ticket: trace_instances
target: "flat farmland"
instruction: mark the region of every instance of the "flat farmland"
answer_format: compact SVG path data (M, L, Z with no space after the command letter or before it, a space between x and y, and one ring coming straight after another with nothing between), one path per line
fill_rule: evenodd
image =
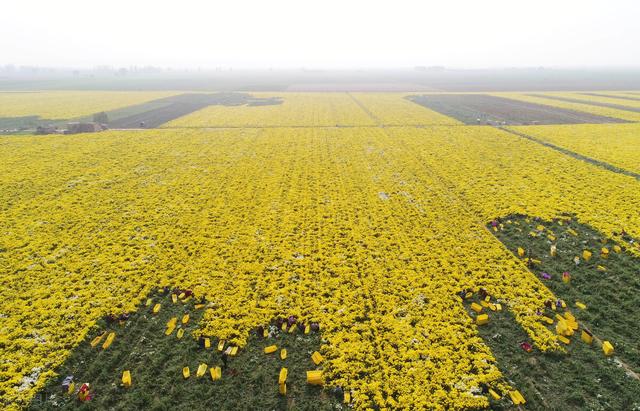
M176 95L113 111L107 113L109 118L108 127L119 129L136 128L155 128L173 120L210 106L240 106L244 105L255 106L273 105L282 104L281 100L277 98L256 98L246 93L232 93L188 93Z
M282 104L241 107L219 106L209 106L193 113L165 124L164 127L187 127L196 128L219 127L272 127L295 126L301 127L320 126L330 127L343 126L372 126L377 123L367 114L357 102L346 93L321 93L252 93L253 97L264 98L276 98L282 100Z
M640 180L628 173L638 172L638 123L482 94L363 93L250 93L185 93L110 111L123 128L143 121L154 130L119 130L73 135L5 136L0 139L0 352L0 405L7 409L328 409L635 409L640 407L640 355L638 323L640 248ZM81 384L90 383L91 399L83 404L78 397ZM61 387L68 376L74 376L75 385ZM477 124L478 115L493 125ZM522 126L527 121L553 124Z
M406 93L351 93L351 95L361 106L365 110L381 125L395 126L422 125L459 125L463 123L451 117L412 102L405 98Z
M126 106L134 105L178 94L177 92L152 91L147 92L97 91L45 91L35 92L0 92L0 118L5 118L31 116L37 116L44 119L55 120L63 120L90 115L98 112L112 110Z

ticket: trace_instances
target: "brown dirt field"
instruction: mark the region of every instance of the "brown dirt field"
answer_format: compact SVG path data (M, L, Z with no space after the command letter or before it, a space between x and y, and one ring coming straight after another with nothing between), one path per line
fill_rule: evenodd
M452 117L469 125L489 124L496 125L556 124L605 123L623 123L628 121L597 115L514 100L506 98L482 94L441 94L439 95L424 95L407 97L409 100L445 115Z

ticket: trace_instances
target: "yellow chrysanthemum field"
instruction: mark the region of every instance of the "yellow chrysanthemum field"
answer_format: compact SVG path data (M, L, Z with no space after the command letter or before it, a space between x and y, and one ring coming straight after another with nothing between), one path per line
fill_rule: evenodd
M136 313L155 289L187 289L208 304L187 341L208 338L248 350L253 329L293 315L300 324L319 324L324 388L339 387L350 396L341 406L362 409L475 409L489 407L497 396L512 405L535 390L519 383L480 331L484 325L469 304L482 304L491 324L496 315L510 312L514 323L537 352L563 356L581 341L579 336L567 347L564 334L540 319L566 299L538 271L530 247L520 254L497 234L518 215L539 219L538 225L571 220L589 227L634 259L640 252L634 240L640 238L640 200L638 124L533 125L505 127L470 125L406 99L402 93L254 93L258 97L283 97L282 105L238 106L211 105L151 130L115 130L92 134L0 137L0 404L5 408L25 408L46 385L63 377L58 370L77 347L101 333L101 320L108 314ZM76 94L63 93L32 114L54 117L71 109L65 99L76 100ZM26 113L14 100L1 113ZM95 95L96 102L105 97L105 108L122 97ZM612 337L601 334L595 321L591 331L604 340ZM632 110L621 120L637 121ZM140 102L150 98L145 92L134 100ZM618 109L606 109L606 115L614 116ZM89 112L74 110L68 117ZM520 100L542 99L517 95Z
M111 110L126 106L138 104L177 94L179 93L173 92L156 91L144 92L109 91L60 91L4 92L0 91L0 117L40 116L45 119L55 120L60 119L67 119L89 115L97 112Z

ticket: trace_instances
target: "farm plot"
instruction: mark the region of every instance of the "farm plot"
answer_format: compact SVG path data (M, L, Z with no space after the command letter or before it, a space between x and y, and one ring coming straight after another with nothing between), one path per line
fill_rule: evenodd
M158 130L142 132L106 132L98 135L11 137L1 147L2 167L11 167L11 174L24 184L2 184L2 197L13 199L4 209L2 247L8 266L2 275L0 306L6 328L0 353L6 362L1 387L3 405L25 404L67 358L71 348L81 343L103 315L133 312L153 287L186 287L212 303L190 338L207 337L246 349L251 330L276 318L294 316L303 323L318 322L325 341L319 351L326 359L323 369L326 385L353 392L353 406L480 408L490 404L481 387L491 387L504 394L512 388L502 380L499 368L457 295L463 289L484 286L495 299L502 299L538 348L545 350L558 348L555 336L529 315L553 295L484 228L463 202L455 201L438 175L416 163L415 156L379 127L351 129L321 128L226 130ZM29 179L46 185L29 186Z
M443 114L454 118L468 125L478 124L509 124L513 125L526 124L564 124L624 122L622 120L568 110L552 108L542 105L527 102L517 101L485 94L432 94L428 95L417 95L408 97L411 101Z
M30 116L37 116L43 119L54 120L64 120L86 116L99 112L112 110L123 107L135 105L177 94L177 92L133 92L111 91L47 91L45 92L30 92L26 93L8 92L0 92L0 118L10 118Z
M350 393L347 404L357 409L450 409L507 408L530 396L532 406L548 404L636 406L638 388L616 361L637 365L638 351L627 341L637 341L636 329L624 329L625 320L610 321L594 291L576 278L574 291L555 287L538 270L559 270L582 245L594 250L598 241L605 240L625 251L606 259L597 255L574 271L610 295L621 284L630 284L640 251L640 181L599 168L491 126L383 127L366 105L346 93L282 94L284 104L267 106L211 106L173 121L195 128L118 131L70 136L8 137L0 147L0 260L0 311L3 321L0 336L0 407L38 407L37 399L48 400L67 372L96 383L96 403L107 406L199 408L198 390L222 398L229 407L251 406L225 395L244 395L242 382L265 394L267 407L299 407L288 399L305 398L317 407L336 406L327 392ZM292 366L291 397L270 396L278 391L277 358L263 368L258 354L270 340L285 346L287 335L276 335L265 341L254 338L256 330L290 318L302 324L318 324L322 338L302 341L302 350L318 349L324 360L319 370L325 390L307 390L300 365ZM605 381L600 402L589 402L593 381L567 381L579 392L545 404L549 386L511 372L510 367L534 360L532 375L560 376L559 362L550 362L567 352L593 364L589 375L604 374L630 391L615 397L616 387ZM565 341L540 315L550 313L549 301L556 302L556 314L569 319L579 297L593 310L577 316L620 349L606 357L597 343L590 352ZM246 375L223 374L224 382L182 377L179 366L220 365L221 355L204 353L197 344L204 339L238 349L234 367ZM499 226L516 215L535 216L543 221L533 244L525 241L518 230ZM93 351L90 342L105 331L104 317L131 314L131 321L108 326L116 335L112 351ZM167 319L187 313L193 314L177 346L162 331ZM559 261L544 260L539 255L551 230L559 240ZM569 228L579 233L576 241L549 222L572 214ZM146 306L148 294L164 289L191 291L194 297L157 296ZM526 338L533 358L518 357L511 344ZM133 370L132 388L118 386L124 368ZM612 313L629 309L630 288ZM146 390L159 390L171 394L154 402ZM140 351L146 343L159 347L158 351ZM77 400L65 397L63 405L77 405ZM220 129L197 130L209 123ZM153 320L155 303L163 305ZM597 274L612 275L610 284ZM148 373L167 373L156 380ZM493 338L501 329L506 339ZM258 93L258 99L278 96ZM486 229L493 220L496 230Z
M281 100L277 98L257 98L245 93L217 93L213 94L195 93L190 93L170 97L107 113L110 120L108 124L110 128L122 129L143 127L148 128L155 128L163 124L201 109L212 105L233 106L260 106L282 104Z
M576 159L494 127L469 127L394 128L386 130L398 143L417 156L416 163L442 175L443 183L454 193L459 193L459 200L467 204L483 221L490 221L497 217L517 214L534 216L549 220L564 214L575 214L579 221L596 229L608 237L612 237L624 230L634 238L640 238L640 215L636 212L640 204L640 182L635 178L615 173ZM634 241L629 247L640 252L640 246Z
M375 122L349 94L345 93L280 93L276 94L262 93L254 93L255 97L268 98L280 98L284 101L279 105L249 106L211 106L165 124L166 128L185 127L201 128L226 127L306 127L320 126L324 127L365 126L375 126Z
M613 108L600 105L595 105L590 102L586 101L575 102L545 97L543 94L538 95L534 95L519 93L490 93L493 95L519 101L537 104L550 107L576 111L576 112L585 113L617 119L626 120L626 122L640 122L640 113L632 111ZM605 123L606 121L589 121L592 123ZM609 122L615 122L617 121L607 121Z
M512 130L523 133L537 139L588 157L640 175L640 123L626 124L577 125L569 126L564 125L552 126L523 126L513 127Z
M636 102L632 100L621 100L614 98L600 96L584 95L572 93L551 93L537 94L527 94L534 97L538 97L558 100L573 103L586 104L620 110L636 112L640 112L640 102Z
M426 107L415 104L405 98L406 93L351 93L354 99L380 124L385 125L396 126L401 125L406 126L417 125L415 126L432 125L458 125L462 124L458 120L441 114Z

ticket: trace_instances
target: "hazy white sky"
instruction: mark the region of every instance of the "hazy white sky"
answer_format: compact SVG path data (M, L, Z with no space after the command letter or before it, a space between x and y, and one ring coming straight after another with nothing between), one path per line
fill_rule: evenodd
M116 66L147 65L182 67L211 67L222 66L268 68L299 67L345 68L366 67L411 67L417 65L443 65L451 67L560 66L640 66L640 0L540 0L530 1L506 0L391 1L329 0L315 1L293 0L231 0L223 1L179 0L5 0L0 7L0 64L94 67L103 64Z

